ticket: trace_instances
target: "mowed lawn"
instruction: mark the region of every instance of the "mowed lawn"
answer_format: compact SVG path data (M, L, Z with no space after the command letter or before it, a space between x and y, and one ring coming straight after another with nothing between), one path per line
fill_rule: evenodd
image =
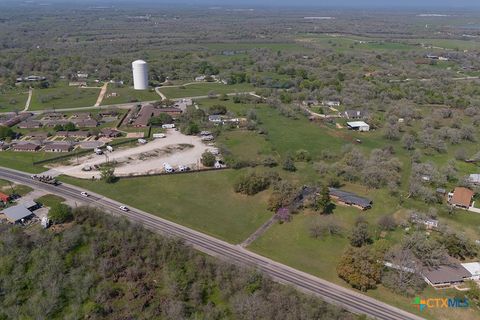
M160 100L161 98L153 89L149 90L135 90L131 87L123 87L117 88L111 85L109 85L107 92L102 102L102 105L108 105L121 104L140 101L149 101ZM115 92L118 95L114 97L108 96Z
M100 88L86 88L70 87L61 85L63 86L41 89L34 89L31 103L30 110L57 109L75 108L92 106L95 104L100 92Z
M340 151L343 145L352 143L352 139L349 132L336 130L319 124L310 122L306 117L301 116L296 120L280 115L278 111L269 107L257 108L257 113L261 123L259 126L266 129L267 133L267 140L271 143L273 150L278 152L282 156L288 153L293 153L300 149L308 150L314 158L320 155L323 151L327 151L331 152Z
M4 112L19 111L23 110L28 97L28 89L20 89L4 92L0 91L0 112Z
M240 243L271 217L266 207L268 192L264 192L255 196L249 197L234 193L233 188L233 183L244 171L223 170L225 171L196 173L177 175L122 179L114 184L108 184L101 182L94 182L66 177L62 177L61 180L101 194L126 204L211 235L235 244Z
M42 152L22 152L6 151L2 151L0 154L0 166L27 172L30 173L39 173L43 172L47 170L45 167L33 165L33 162L43 160L57 156L59 156L55 154Z
M200 82L194 84L177 87L169 87L161 88L160 90L166 97L170 99L188 97L205 96L212 92L216 94L225 94L245 92L249 92L255 89L249 84L244 84L226 85L219 83Z
M56 195L51 194L47 194L45 195L35 199L36 202L41 204L46 207L51 207L57 204L64 202L65 200L64 198Z

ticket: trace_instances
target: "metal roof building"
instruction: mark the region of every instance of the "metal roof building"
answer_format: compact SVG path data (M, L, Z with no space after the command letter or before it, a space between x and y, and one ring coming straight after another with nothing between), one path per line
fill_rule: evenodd
M1 211L6 216L8 221L12 223L16 223L24 219L31 217L33 214L32 212L28 210L25 206L21 205L17 205L17 206L10 207Z

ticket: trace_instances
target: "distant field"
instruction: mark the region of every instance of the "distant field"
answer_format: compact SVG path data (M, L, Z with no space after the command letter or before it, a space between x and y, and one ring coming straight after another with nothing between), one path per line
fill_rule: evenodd
M407 40L404 42L417 43L422 43L426 45L454 50L471 50L480 48L480 42L475 40L469 40L447 39L415 39L413 40Z
M153 90L147 90L143 91L135 90L130 87L126 87L116 88L111 85L109 85L107 93L102 101L102 105L107 105L120 104L132 102L137 101L146 101L161 100L160 96ZM112 93L117 93L118 97L109 97L107 96Z
M63 181L85 188L167 219L212 235L233 243L239 243L243 241L271 216L266 207L267 194L265 192L252 197L248 197L237 194L233 191L233 183L238 176L244 173L243 169L239 171L229 170L225 171L196 173L182 175L162 176L142 178L122 179L114 184L62 177Z
M30 107L30 110L57 109L87 107L94 105L100 92L100 89L83 88L62 86L44 89L34 89L33 95Z
M249 84L227 85L217 83L200 83L179 87L171 87L161 88L160 91L165 94L167 98L181 98L185 97L206 96L209 92L213 92L217 94L243 92L252 91L255 89Z
M4 93L0 91L0 112L20 111L24 109L28 96L28 89L19 89L17 90L9 91Z
M392 42L379 39L363 38L351 36L336 36L322 35L318 36L312 35L305 35L297 39L300 42L312 43L323 48L329 48L336 51L357 50L363 50L372 51L376 50L380 51L385 50L392 50L396 51L413 50L417 48L417 46L404 43L401 41L396 41Z
M281 43L263 43L247 42L245 43L222 43L202 44L201 46L207 48L211 50L226 50L224 51L233 50L239 51L244 50L249 50L261 48L268 49L275 51L311 51L311 48L306 48L296 43L287 43L289 42Z

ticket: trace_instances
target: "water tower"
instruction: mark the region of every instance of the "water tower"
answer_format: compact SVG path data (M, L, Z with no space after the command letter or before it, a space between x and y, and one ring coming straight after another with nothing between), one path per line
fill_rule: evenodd
M132 63L133 76L134 88L136 90L147 90L148 88L148 65L145 61L141 60L137 60Z

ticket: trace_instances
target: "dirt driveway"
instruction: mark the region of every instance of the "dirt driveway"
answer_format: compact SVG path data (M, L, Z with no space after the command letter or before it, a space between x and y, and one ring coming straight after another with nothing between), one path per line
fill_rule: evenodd
M201 156L205 151L215 149L212 147L206 146L198 136L188 136L174 130L169 130L166 134L167 138L153 140L144 145L115 150L104 155L97 155L92 152L92 154L81 158L72 160L70 165L54 167L55 170L67 175L75 177L89 179L93 177L100 178L100 172L96 170L88 171L81 170L86 167L94 168L95 165L99 165L106 162L107 156L109 161L115 163L115 175L122 176L158 173L163 171L163 164L167 163L175 168L181 165L186 165L195 168L199 165Z

